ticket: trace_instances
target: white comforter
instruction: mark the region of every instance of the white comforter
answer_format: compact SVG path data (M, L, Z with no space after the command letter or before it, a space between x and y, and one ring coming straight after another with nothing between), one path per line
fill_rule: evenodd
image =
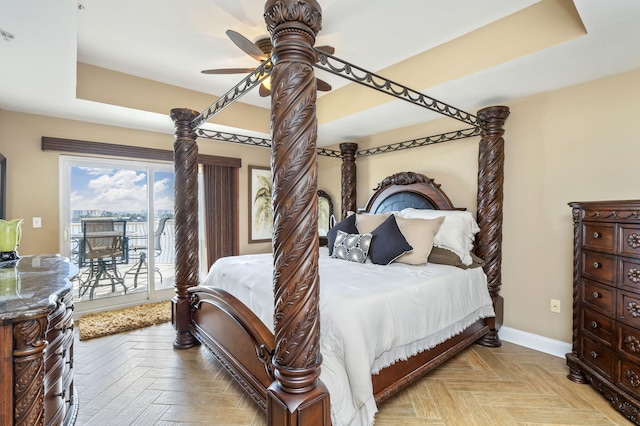
M370 263L359 264L329 257L326 248L321 248L319 261L320 277L321 351L323 358L320 378L329 390L332 410L332 421L335 426L372 424L377 408L374 400L371 376L387 366L434 346L450 337L459 333L478 319L495 316L482 267L464 270L450 266L430 264L423 267L396 263L384 266ZM246 305L273 331L273 309L274 304L272 276L273 258L270 253L222 258L215 263L201 285L221 288L236 296Z

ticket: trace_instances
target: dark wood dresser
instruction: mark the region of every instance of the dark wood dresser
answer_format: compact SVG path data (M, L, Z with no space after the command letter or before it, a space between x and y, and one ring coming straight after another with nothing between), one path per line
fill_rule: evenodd
M78 271L64 258L56 255L24 256L16 262L0 264L0 318L3 324L0 333L2 357L0 361L1 382L0 387L0 425L69 425L75 422L78 404L73 385L73 309L72 286L68 279Z
M632 201L576 202L568 204L573 208L574 234L573 340L572 352L567 355L567 362L570 370L568 378L579 383L590 383L633 423L640 424L640 200Z

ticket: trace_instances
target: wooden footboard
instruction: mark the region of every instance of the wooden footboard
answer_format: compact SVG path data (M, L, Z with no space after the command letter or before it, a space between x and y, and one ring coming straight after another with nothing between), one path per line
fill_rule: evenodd
M267 407L267 389L274 381L272 358L274 347L274 336L255 314L236 298L224 290L204 287L191 287L189 292L192 315L189 327L191 333L214 354L235 379L266 413Z
M267 388L275 381L271 359L274 348L274 336L255 314L236 298L224 290L205 287L191 287L189 291L192 316L189 328L192 334L212 352L237 381L266 413L267 407ZM378 405L417 380L486 335L490 330L486 320L478 320L464 331L431 349L420 353L404 361L399 361L372 376L375 400Z
M378 374L372 376L375 401L379 404L417 380L466 348L488 333L490 329L486 320L482 319L476 322L459 334L449 339L429 350L420 353L404 361L399 361L386 368L382 369Z

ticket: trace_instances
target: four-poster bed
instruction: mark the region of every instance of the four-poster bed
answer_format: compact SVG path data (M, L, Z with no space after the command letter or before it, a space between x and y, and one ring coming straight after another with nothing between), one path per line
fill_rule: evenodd
M173 300L173 324L176 330L175 348L188 348L203 342L259 405L267 412L269 424L331 424L329 393L319 377L321 369L319 248L317 226L317 152L342 159L342 213L356 210L356 157L368 155L352 143L341 144L339 153L316 149L316 98L313 66L344 76L358 67L341 67L330 64L338 59L312 48L321 24L321 10L316 1L268 0L265 6L265 18L273 43L271 75L272 99L271 128L274 222L273 251L273 331L241 301L224 290L198 285L197 160L197 129L206 119L228 105L238 95L223 97L203 115L189 109L174 109L171 115L176 127L176 140L174 145L176 241L176 295ZM431 344L411 356L388 363L372 376L372 388L376 404L383 401L474 342L499 347L498 331L502 313L500 289L504 123L509 113L508 107L491 107L480 110L477 117L367 72L364 78L351 74L347 78L472 125L472 128L428 138L420 143L401 144L373 149L372 154L481 134L478 165L478 205L477 220L480 230L476 238L476 254L485 260L483 277L495 316L479 315L461 331L436 345ZM398 200L402 207L454 210L454 206L444 192L431 179L412 173L401 173L385 179L370 198L364 211L372 214L396 209ZM264 64L242 82L253 89L264 77ZM405 203L405 194L409 194L410 203L420 202L420 207Z

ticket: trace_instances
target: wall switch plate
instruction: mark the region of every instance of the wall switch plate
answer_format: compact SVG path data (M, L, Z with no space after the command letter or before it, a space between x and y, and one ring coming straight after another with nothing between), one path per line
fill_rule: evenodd
M42 224L41 221L41 217L33 217L33 228L41 228Z
M550 304L550 311L556 313L560 313L560 309L561 303L560 305L560 300L555 299L551 299Z

